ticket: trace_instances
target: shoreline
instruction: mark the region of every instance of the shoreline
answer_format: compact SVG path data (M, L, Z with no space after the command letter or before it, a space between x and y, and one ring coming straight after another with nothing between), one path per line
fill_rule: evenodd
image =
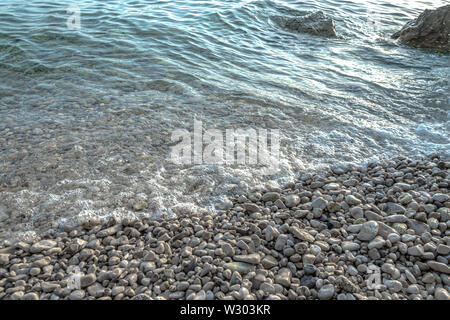
M0 299L185 299L190 300L235 299L239 300L284 299L298 300L321 299L355 300L378 299L449 299L450 253L450 205L448 187L449 162L435 155L419 160L409 160L399 157L390 161L368 163L367 168L357 167L352 171L342 168L330 168L326 171L303 175L300 180L286 186L239 196L224 204L226 209L213 214L183 214L173 217L144 218L140 220L110 218L106 223L93 218L78 226L47 233L46 239L31 243L20 241L9 247L0 248ZM373 273L380 277L375 288L370 287Z

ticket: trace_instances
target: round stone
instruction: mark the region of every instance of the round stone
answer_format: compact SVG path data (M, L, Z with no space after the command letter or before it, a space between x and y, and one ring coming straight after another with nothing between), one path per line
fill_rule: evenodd
M379 227L377 222L375 221L369 221L363 224L361 229L357 236L358 239L362 241L370 241L375 238L378 233L378 231Z
M318 296L320 300L330 300L333 296L335 292L335 287L331 284L326 284L321 287L318 293Z

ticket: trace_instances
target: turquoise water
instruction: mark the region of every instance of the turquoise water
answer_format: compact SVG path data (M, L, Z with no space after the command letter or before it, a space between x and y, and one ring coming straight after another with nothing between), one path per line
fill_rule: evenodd
M390 39L390 35L425 9L444 5L445 1L200 1L87 0L75 1L80 10L80 30L72 30L67 27L69 1L3 0L0 5L0 218L6 231L36 230L51 227L53 223L84 215L129 214L136 199L145 199L148 204L145 214L210 207L214 201L266 182L277 183L291 180L300 171L338 163L360 163L375 156L403 154L408 156L432 152L448 153L450 118L450 56L431 51L408 48ZM281 133L280 172L270 177L259 175L249 166L177 166L167 161L173 129L193 129L194 118L201 119L206 128L256 128L279 129ZM329 39L283 30L272 17L302 15L321 9L335 20L338 39Z

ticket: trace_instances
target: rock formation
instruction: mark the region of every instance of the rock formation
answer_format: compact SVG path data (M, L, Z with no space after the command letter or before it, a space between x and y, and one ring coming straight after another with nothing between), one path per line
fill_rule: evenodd
M450 5L446 5L435 10L426 10L416 19L409 22L399 31L393 35L392 38L399 39L401 43L421 48L429 48L442 49L446 51L450 51Z
M322 11L318 11L309 14L305 16L283 17L275 17L275 20L284 28L294 31L302 33L307 33L320 36L329 37L336 37L335 25L333 19L326 15Z

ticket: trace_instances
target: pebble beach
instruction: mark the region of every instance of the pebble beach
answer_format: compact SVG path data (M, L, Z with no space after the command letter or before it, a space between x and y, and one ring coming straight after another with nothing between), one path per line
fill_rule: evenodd
M185 309L164 308L184 316L191 300L250 300L253 308L269 300L450 300L450 67L450 7L447 0L303 0L164 1L154 0L81 0L71 3L37 0L2 0L0 4L0 237L0 300L180 300Z
M99 299L104 300L165 300L170 299L203 300L331 300L450 300L450 239L449 160L436 155L410 160L404 157L369 163L366 167L348 166L334 166L320 173L307 173L282 188L260 187L222 203L223 210L211 215L207 210L170 217L134 219L125 218L121 220L113 217L105 221L94 218L87 219L77 226L65 226L42 234L41 238L33 241L6 242L0 249L0 299L13 300Z

